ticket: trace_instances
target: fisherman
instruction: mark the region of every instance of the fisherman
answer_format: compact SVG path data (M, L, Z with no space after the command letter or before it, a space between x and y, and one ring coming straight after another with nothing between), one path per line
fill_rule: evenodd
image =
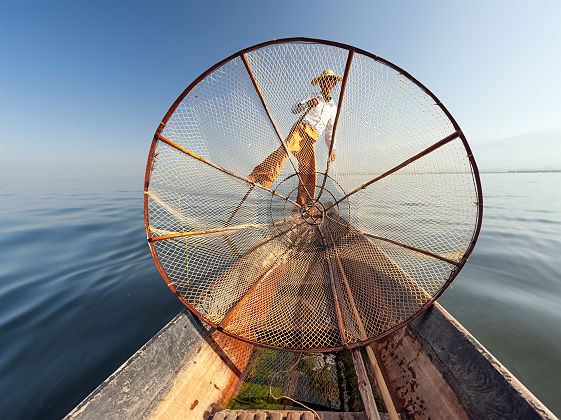
M320 88L320 92L312 92L302 101L292 107L293 114L306 113L293 125L285 142L289 152L295 156L298 162L298 169L300 176L300 181L298 187L297 203L301 205L314 198L316 185L316 165L314 145L320 135L325 131L325 142L329 150L331 146L334 122L337 108L331 95L335 85L343 78L330 70L324 70L321 75L312 79L311 84ZM252 182L257 182L268 188L272 185L289 156L283 145L267 157L264 161L255 167L247 179ZM335 144L333 144L332 152L328 158L330 162L336 161Z

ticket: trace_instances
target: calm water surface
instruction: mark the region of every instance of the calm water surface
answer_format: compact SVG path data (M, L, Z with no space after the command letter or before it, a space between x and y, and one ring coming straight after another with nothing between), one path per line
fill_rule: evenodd
M0 223L3 234L0 240L0 418L61 418L152 336L183 307L169 290L157 272L145 241L141 179L97 179L86 180L2 181L0 188ZM556 414L561 415L561 300L561 200L559 193L561 173L535 174L482 174L485 202L484 223L478 243L469 262L440 301L454 316Z

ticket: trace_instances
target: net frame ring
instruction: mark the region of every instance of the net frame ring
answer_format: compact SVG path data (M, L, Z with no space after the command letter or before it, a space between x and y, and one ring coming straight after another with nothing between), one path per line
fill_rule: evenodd
M311 38L297 37L268 41L241 50L215 64L193 81L179 96L169 109L157 128L149 151L145 174L144 193L144 215L146 232L149 248L158 270L170 289L191 312L208 324L233 337L246 342L268 348L295 351L334 351L362 346L384 338L401 328L420 315L438 299L456 277L472 253L479 235L482 223L483 205L483 198L479 171L467 140L454 118L437 97L427 88L410 74L398 66L365 50L341 43ZM273 47L283 44L298 44L302 45L315 44L337 48L348 52L347 69L350 65L353 54L373 61L392 70L391 80L397 80L404 85L415 84L419 94L430 99L428 106L439 110L442 114L442 118L449 122L454 132L423 151L428 154L451 141L460 141L465 153L461 158L469 162L469 170L465 173L471 173L475 208L473 220L473 229L469 229L470 236L459 257L439 258L443 261L452 263L453 267L432 292L430 298L423 303L415 313L405 315L393 326L372 335L350 337L341 332L342 343L309 344L304 348L295 348L286 343L272 340L265 342L259 338L241 334L234 330L222 327L220 320L209 315L199 303L203 296L198 299L192 298L193 290L184 291L189 284L181 286L181 282L174 270L176 261L166 254L166 243L170 244L185 239L184 244L179 248L181 252L185 252L188 238L176 233L177 228L169 228L150 224L151 216L157 224L158 211L166 211L158 208L152 196L151 183L152 175L165 165L165 156L160 148L163 143L199 161L210 165L224 173L232 174L228 167L222 168L197 149L192 152L175 141L171 131L169 139L164 137L166 127L184 100L199 83L228 63L235 60L242 61L247 66L246 56L266 47ZM331 216L330 208L341 210L339 207L345 200L349 206L354 193L368 186L365 184L353 191L349 185L349 196L345 196L341 202L335 200L335 207L325 204L326 213L324 219ZM212 231L214 229L204 230L204 225L197 235L225 235L226 227ZM434 254L426 251L425 256L433 258ZM158 177L153 184L157 193ZM394 240L393 245L400 246L399 241ZM194 241L199 237L193 236L188 239ZM400 170L396 165L392 170ZM194 269L190 264L189 270ZM414 251L415 247L409 246Z
M321 223L324 219L325 209L321 202L314 200L307 200L300 208L300 214L306 223L310 225L317 225Z
M322 172L316 172L316 178L325 176L333 188L329 188L328 184L322 185L316 184L316 196L321 191L322 197L327 199L320 202L315 196L313 200L310 199L299 208L295 209L293 204L289 201L291 197L295 199L296 194L298 190L298 186L293 187L286 195L286 199L283 199L282 212L275 212L275 200L281 200L274 194L283 189L284 183L297 182L298 173L292 174L286 177L277 184L270 198L269 207L269 213L272 225L276 225L291 218L296 211L307 225L312 226L321 226L320 218L315 218L315 221L311 220L311 216L303 216L303 209L306 204L313 206L319 204L322 215L321 220L322 221L329 217L342 226L346 226L346 220L349 220L351 213L351 207L348 198L345 198L346 192L340 184L331 175L326 175ZM292 226L282 232L280 236L291 244L295 242L292 233L297 230L297 224L292 223ZM304 183L303 187L310 186ZM340 202L339 198L344 198ZM279 217L274 217L277 213Z

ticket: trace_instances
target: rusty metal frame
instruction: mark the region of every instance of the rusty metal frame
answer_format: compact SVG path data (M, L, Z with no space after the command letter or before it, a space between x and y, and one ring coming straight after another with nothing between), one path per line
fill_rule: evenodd
M477 207L475 227L471 240L464 255L441 288L419 311L401 323L388 330L381 335L364 341L351 344L348 348L361 347L382 339L398 330L419 316L439 298L456 277L467 261L473 251L481 229L483 212L483 198L481 182L478 168L469 145L457 122L447 109L429 89L406 71L391 62L362 49L342 43L314 38L300 37L292 37L273 40L257 44L241 50L222 60L209 68L194 80L178 97L166 113L157 128L150 147L145 171L144 192L144 212L145 228L150 251L160 274L170 289L187 308L195 315L203 320L213 328L217 328L218 325L207 319L183 298L168 277L160 262L152 241L152 234L149 227L148 200L148 193L151 170L159 138L170 117L189 92L202 80L209 74L226 63L243 54L271 45L287 43L308 43L321 44L340 48L364 55L395 70L412 82L433 99L435 103L449 119L462 142L467 154L476 188L477 200L475 204ZM273 346L240 337L223 330L226 335L248 343L270 349L299 352L323 352L344 350L343 346L331 348L291 349L278 346Z

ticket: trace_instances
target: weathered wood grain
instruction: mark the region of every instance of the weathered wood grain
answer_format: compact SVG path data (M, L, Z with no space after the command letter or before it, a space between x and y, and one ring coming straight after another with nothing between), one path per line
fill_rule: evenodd
M467 413L472 418L499 419L556 419L555 415L526 388L456 320L439 305L435 304L418 319L412 322L409 327L433 364L437 367Z
M67 415L66 419L110 419L170 418L175 415L188 413L194 418L203 418L205 412L212 408L214 403L218 403L229 397L251 353L252 346L210 330L204 327L186 310L178 315Z
M380 356L389 380L389 385L392 389L395 397L401 410L407 413L408 417L412 419L461 419L465 420L469 418L460 404L456 396L439 371L431 362L421 345L407 328L403 328L380 342L373 344Z
M380 418L369 380L366 371L360 349L353 349L351 351L353 362L358 380L359 390L362 398L365 411L368 420L380 420Z
M312 412L308 411L286 410L223 410L213 415L212 420L240 420L244 419L257 420L316 420L317 418ZM320 411L316 412L321 420L367 420L366 412L334 412ZM385 420L387 418L382 413L381 418Z

